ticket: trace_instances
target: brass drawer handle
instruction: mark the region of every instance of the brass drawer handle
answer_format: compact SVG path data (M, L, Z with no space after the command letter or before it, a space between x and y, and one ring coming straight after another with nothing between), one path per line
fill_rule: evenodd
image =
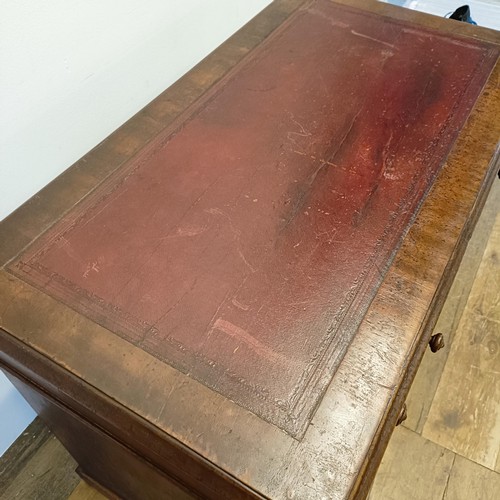
M407 407L406 403L405 403L402 408L398 417L396 424L396 426L398 426L404 422L407 418Z
M430 348L433 353L437 352L445 346L443 334L442 333L438 333L434 335L430 338L429 344Z

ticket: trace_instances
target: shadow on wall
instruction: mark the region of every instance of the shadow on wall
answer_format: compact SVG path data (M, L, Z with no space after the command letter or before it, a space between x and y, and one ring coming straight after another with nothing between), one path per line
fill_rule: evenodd
M17 391L10 383L2 372L0 372L0 456L4 453L36 416L35 412L29 406Z

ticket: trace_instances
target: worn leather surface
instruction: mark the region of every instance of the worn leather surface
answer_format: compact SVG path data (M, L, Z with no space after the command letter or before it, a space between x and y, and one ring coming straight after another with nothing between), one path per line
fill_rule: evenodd
M160 134L145 150L106 181L8 267L10 271L143 349L295 436L299 437L347 348L399 244L442 165L491 70L497 52L485 43L455 39L319 0L296 14L185 114L174 127Z

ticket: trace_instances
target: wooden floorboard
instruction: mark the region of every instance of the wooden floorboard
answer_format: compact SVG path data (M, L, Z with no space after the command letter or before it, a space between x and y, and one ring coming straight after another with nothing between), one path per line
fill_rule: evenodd
M500 492L500 474L458 455L410 430L402 427L395 430L374 483L368 500L497 500Z
M0 458L0 499L6 490L40 448L51 436L50 432L39 418L35 419L7 451Z
M55 437L51 435L47 439L20 469L15 477L7 486L2 493L0 498L7 500L15 499L46 500L66 500L74 489L80 480L75 471L76 464Z
M371 491L369 500L435 499L439 499L443 497L454 460L454 454L438 445L423 438L418 434L401 426L395 430L385 454Z
M423 436L473 461L495 470L500 450L500 213L496 219L495 226L490 238L474 283L444 370L426 422L422 431Z
M492 471L456 454L443 499L444 500L497 500L500 496L500 474Z
M474 232L436 328L446 335L447 347L434 355L430 350L426 353L407 400L408 420L403 424L407 429L396 428L383 460L370 495L370 500L384 500L393 498L417 500L495 500L500 497L500 463L498 435L497 431L500 411L498 353L500 325L497 321L500 314L500 282L495 254L500 253L500 182L496 182ZM466 411L459 407L467 407L470 421L457 436L452 425L443 432L434 432L437 425L432 419L440 420L439 412ZM479 378L464 385L465 376L471 365L481 367ZM486 421L486 429L478 428L478 412L474 426L474 405ZM492 470L477 464L486 457ZM450 450L456 450L472 459L466 458ZM471 327L477 335L470 337Z
M443 371L446 363L453 340L456 333L485 249L492 231L496 216L500 211L500 182L495 182L486 203L469 243L435 328L435 332L442 332L445 338L445 347L437 353L433 353L429 350L425 354L407 398L408 416L404 426L421 434Z
M68 500L105 500L106 498L100 493L95 489L84 481L82 479L70 496Z

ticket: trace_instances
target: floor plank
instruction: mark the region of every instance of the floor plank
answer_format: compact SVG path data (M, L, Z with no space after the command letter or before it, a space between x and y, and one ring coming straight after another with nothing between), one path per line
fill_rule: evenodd
M456 455L443 500L497 500L500 495L500 474L497 473L468 460L458 455Z
M471 460L497 471L500 449L500 213L498 215L473 286L433 402L422 435L427 438Z
M51 433L39 418L35 419L12 445L0 458L0 498L9 486L45 442L51 437Z
M70 495L68 500L106 500L106 497L105 497L95 489L83 480L82 479L75 489Z
M75 473L76 464L55 437L51 435L35 453L4 491L0 497L4 500L20 499L41 500L66 500L79 481L79 477Z
M408 418L402 425L421 434L447 360L454 335L458 328L470 292L497 215L500 211L500 182L495 182L468 245L462 261L435 328L435 332L442 332L445 337L445 347L437 353L432 353L429 349L425 354L422 361L406 401L408 409Z
M370 493L369 500L398 500L407 499L420 500L439 499L443 496L454 459L454 453L423 438L418 434L403 427L397 427L394 432L381 464Z

